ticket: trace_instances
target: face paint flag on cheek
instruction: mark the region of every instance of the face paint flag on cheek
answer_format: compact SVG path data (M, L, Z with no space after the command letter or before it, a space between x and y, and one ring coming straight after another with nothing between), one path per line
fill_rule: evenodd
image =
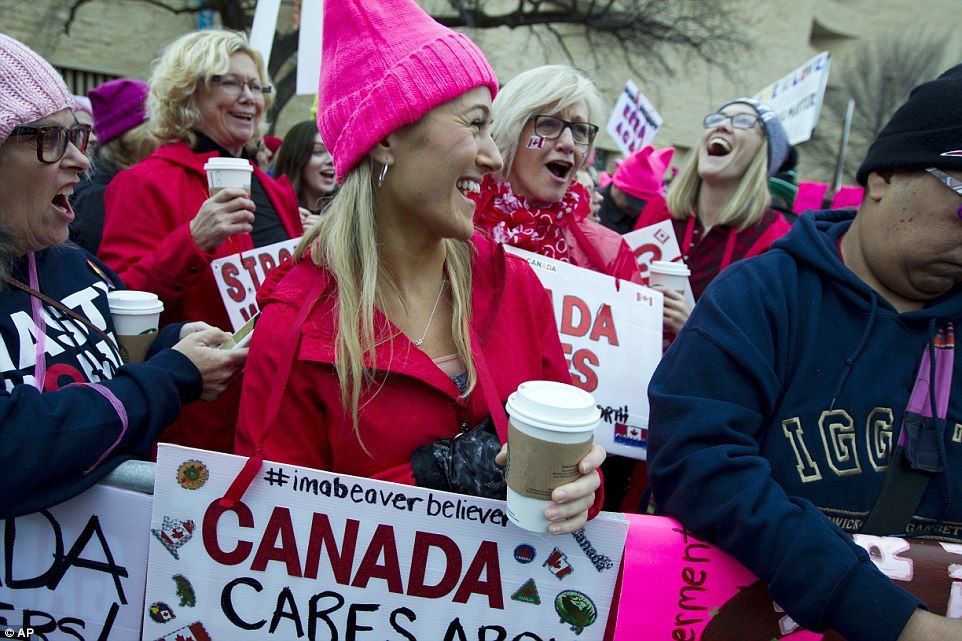
M544 138L537 135L532 135L529 139L526 145L527 149L542 149L544 145Z

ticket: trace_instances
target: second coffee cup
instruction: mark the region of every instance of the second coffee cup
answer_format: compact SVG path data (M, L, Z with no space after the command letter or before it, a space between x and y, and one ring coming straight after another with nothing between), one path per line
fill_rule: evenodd
M650 266L649 277L649 286L660 285L668 289L674 290L680 293L684 293L688 286L688 279L690 275L690 271L687 265L681 262L665 261L653 261Z
M243 158L215 157L209 159L204 166L208 178L209 192L212 197L222 189L232 187L241 187L250 193L253 168L249 161Z
M116 335L118 340L127 353L126 363L143 362L158 330L160 314L165 307L156 294L150 292L131 290L117 290L108 293L108 301Z
M579 462L592 448L594 430L600 420L600 413L591 394L574 386L552 381L531 381L522 384L509 396L506 407L509 416L508 461L506 472L507 487L507 515L512 522L521 527L536 532L547 532L549 522L544 515L544 509L550 504L553 490L580 477Z

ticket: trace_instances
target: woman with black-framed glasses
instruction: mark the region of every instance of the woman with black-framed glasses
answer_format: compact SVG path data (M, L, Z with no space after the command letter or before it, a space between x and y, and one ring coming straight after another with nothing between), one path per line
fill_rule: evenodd
M567 65L547 65L523 72L507 83L494 101L492 135L504 159L504 167L499 173L486 175L477 197L475 223L482 231L501 242L622 279L641 282L641 277L633 254L620 235L590 219L591 195L576 179L577 172L585 166L591 154L604 109L598 89L590 79Z
M154 66L147 103L150 126L161 146L143 161L117 174L105 190L106 212L102 242L97 254L132 288L155 292L165 304L161 324L196 318L224 328L231 325L210 265L213 260L301 236L303 232L296 196L287 178L272 179L255 163L256 148L266 130L266 114L272 105L273 93L262 55L250 46L243 33L214 29L186 34L169 45ZM174 427L165 434L165 442L225 452L232 451L239 398L239 386L213 403L195 406L182 413ZM215 157L242 158L252 165L251 191L236 187L209 194L205 163Z
M150 457L154 440L174 419L182 406L200 397L212 399L224 390L246 357L245 350L235 353L210 348L230 336L203 323L180 323L158 333L146 363L123 365L107 300L107 292L124 285L108 267L65 240L74 214L68 199L80 177L91 165L85 153L91 127L76 122L71 94L57 72L37 54L13 38L0 34L0 152L0 426L0 482L6 489L0 493L0 520L53 506L86 490L125 459Z

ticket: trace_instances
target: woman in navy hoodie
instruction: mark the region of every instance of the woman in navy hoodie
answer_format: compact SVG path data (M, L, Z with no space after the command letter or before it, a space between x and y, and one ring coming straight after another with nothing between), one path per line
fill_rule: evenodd
M106 293L123 285L113 272L74 245L65 244L74 215L67 198L90 163L84 154L91 126L79 124L72 111L73 101L61 77L44 59L18 41L0 33L0 381L0 486L0 518L14 517L49 507L83 492L125 459L149 457L153 441L176 417L181 406L195 400L217 398L246 360L246 350L225 351L211 348L230 336L204 323L185 323L163 329L155 340L147 362L122 366Z

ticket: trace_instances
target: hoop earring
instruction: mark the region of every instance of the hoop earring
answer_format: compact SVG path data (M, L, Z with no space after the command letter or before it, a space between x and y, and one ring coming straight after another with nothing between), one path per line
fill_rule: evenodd
M388 171L389 166L387 164L383 164L378 178L377 185L378 189L382 186Z

